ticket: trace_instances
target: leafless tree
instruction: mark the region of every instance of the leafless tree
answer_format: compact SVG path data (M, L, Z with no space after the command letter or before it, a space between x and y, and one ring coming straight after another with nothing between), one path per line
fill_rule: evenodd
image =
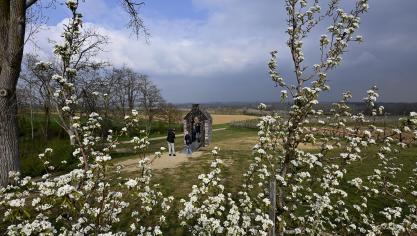
M51 119L51 113L53 97L52 88L52 82L51 78L54 73L57 69L52 66L54 65L47 63L41 63L41 61L36 55L30 54L26 54L24 59L23 68L23 72L25 75L23 80L31 85L31 88L36 90L32 97L31 96L32 100L38 100L38 103L40 103L43 109L44 117L43 134L46 141L49 136L48 130L49 130Z
M144 114L147 120L147 126L148 130L150 130L152 122L153 121L155 116L161 111L161 107L165 102L161 95L160 91L157 87L147 76L143 76L141 79L140 88L141 97L140 98L140 106L141 110Z
M113 68L108 76L108 83L112 85L112 89L109 93L113 94L112 98L114 99L114 103L119 110L121 110L124 115L126 114L126 110L130 110L134 109L138 102L139 97L141 92L140 87L141 83L141 79L145 75L140 74L125 66L119 68Z
M161 105L161 117L167 122L170 127L173 125L178 123L181 122L182 117L182 113L174 104L170 103L165 103Z
M103 75L97 82L99 86L97 91L100 91L102 95L102 104L101 106L104 110L103 114L105 119L109 118L110 112L110 108L112 107L116 107L117 105L116 99L118 91L116 89L118 86L117 82L114 76L113 69L110 70L106 69L108 70L104 70Z
M123 71L117 68L112 68L112 69L108 76L109 81L114 81L114 87L110 90L110 94L113 94L112 98L113 106L117 108L124 115L126 115L126 105L127 103L126 98L126 94L124 84L124 75Z

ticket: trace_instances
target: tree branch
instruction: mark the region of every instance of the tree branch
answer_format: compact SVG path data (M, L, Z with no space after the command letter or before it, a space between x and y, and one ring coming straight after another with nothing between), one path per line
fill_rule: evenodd
M135 0L121 0L121 2L124 8L129 15L130 16L130 20L128 24L128 27L132 29L137 38L141 32L142 33L144 34L146 38L148 38L150 34L145 26L143 21L138 12L139 12L139 8L145 4L146 3Z
M30 8L33 4L34 4L39 0L26 0L26 9Z

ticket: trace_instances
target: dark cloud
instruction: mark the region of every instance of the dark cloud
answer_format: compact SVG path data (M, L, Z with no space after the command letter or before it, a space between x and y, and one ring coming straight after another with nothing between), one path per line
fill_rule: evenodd
M374 85L380 87L381 101L402 102L417 102L417 29L414 24L417 20L417 16L414 12L417 7L417 1L408 0L395 3L389 0L375 0L370 2L371 7L368 13L363 16L360 32L365 38L365 42L361 44L352 44L344 57L344 64L329 75L332 91L322 95L322 100L329 101L338 100L342 91L351 90L354 95L354 100L359 101L364 97L367 89ZM264 57L254 58L254 65L248 66L235 73L212 73L202 78L190 77L185 77L175 80L181 88L179 93L171 92L176 90L174 85L163 91L170 99L182 101L192 100L207 101L271 101L278 100L279 91L273 87L266 73L266 62L268 58L268 51L264 49ZM220 13L214 12L216 24L223 24L222 27L215 27L214 34L209 37L215 40L221 40L230 35L236 35L236 40L256 36L258 40L266 42L273 48L281 49L280 66L284 75L291 81L291 65L288 59L288 50L284 49L286 38L284 32L286 28L282 8L276 1L251 1L251 4L237 4L230 8L220 5L216 5L213 11L220 11ZM306 45L306 53L311 62L317 55L314 49L315 41L308 41ZM203 86L205 90L198 93L187 92L187 85L194 87ZM322 26L320 31L313 32L312 40L322 33L324 26ZM164 87L166 80L160 79L159 83Z
M380 89L381 97L382 101L403 102L417 102L417 28L414 26L417 21L417 14L414 13L417 8L417 1L408 0L399 2L395 2L387 0L375 0L370 2L371 7L368 14L363 17L363 21L360 32L365 38L365 42L359 45L354 45L345 57L346 63L332 76L335 78L332 84L334 88L340 91L342 89L349 89L353 91L356 98L359 99L364 96L365 89L373 85L377 85ZM332 99L332 96L328 96L327 99Z

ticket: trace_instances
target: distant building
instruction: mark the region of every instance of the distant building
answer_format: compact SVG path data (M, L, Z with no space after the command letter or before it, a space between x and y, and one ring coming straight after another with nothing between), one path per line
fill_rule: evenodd
M191 111L185 116L183 122L184 128L184 132L188 131L191 136L193 133L193 126L195 126L198 122L200 125L200 143L197 145L200 147L208 146L209 145L211 141L212 129L212 118L210 114L205 110L200 107L199 104L193 104L192 107Z

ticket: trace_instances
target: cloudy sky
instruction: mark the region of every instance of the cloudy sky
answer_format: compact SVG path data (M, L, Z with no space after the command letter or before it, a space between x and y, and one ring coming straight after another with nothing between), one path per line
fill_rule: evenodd
M99 58L119 66L125 64L137 71L147 74L161 89L164 97L171 102L184 102L279 101L279 91L268 78L266 63L269 59L269 52L274 49L279 50L279 65L284 75L291 79L289 53L285 46L286 38L285 32L286 26L282 0L144 0L146 4L140 11L151 36L147 44L143 38L137 39L126 26L128 17L116 0L86 0L80 8L88 27L94 27L109 37L110 43ZM321 101L337 101L342 91L349 90L353 92L355 100L359 100L364 96L365 90L373 85L379 86L383 102L417 102L417 13L417 0L370 0L370 12L363 17L360 32L366 40L361 44L352 44L344 58L344 64L329 75L332 91L323 95ZM57 4L55 8L45 9L44 14L48 17L47 26L35 36L37 47L27 46L26 52L35 52L45 57L50 56L51 46L49 40L59 39L62 24L69 15L67 10L61 5ZM316 57L317 36L323 32L317 31L307 40L305 53L308 60L314 62Z

